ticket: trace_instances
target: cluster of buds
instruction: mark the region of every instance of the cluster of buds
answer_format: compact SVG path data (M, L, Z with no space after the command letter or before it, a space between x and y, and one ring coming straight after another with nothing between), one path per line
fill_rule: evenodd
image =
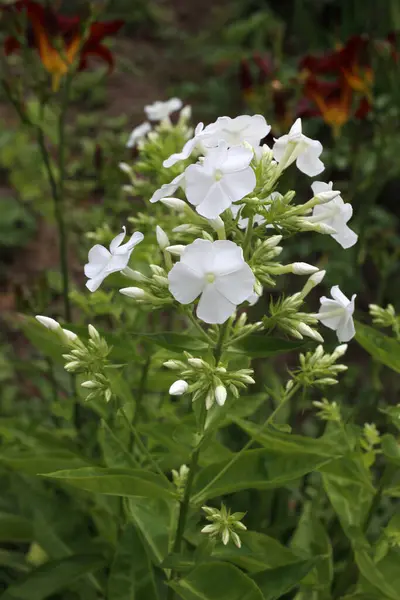
M338 384L337 378L340 373L346 371L348 367L342 364L336 364L336 361L344 355L347 349L347 344L343 344L336 347L332 354L325 353L322 345L319 345L314 352L308 352L305 354L300 353L300 367L293 373L294 380L306 387L314 386L323 387Z
M172 468L172 478L173 482L177 489L178 494L182 499L186 483L189 472L189 468L186 464L182 464L178 471Z
M340 408L335 401L330 402L325 398L323 398L322 401L314 401L313 404L318 410L316 414L321 420L326 421L330 421L340 423L342 419L341 418Z
M86 346L78 337L72 344L68 353L62 356L66 361L65 368L68 372L76 374L84 374L89 378L80 385L89 391L86 401L94 400L96 398L104 398L108 403L113 395L110 386L105 370L109 362L108 357L111 351L105 339L101 337L95 326L89 325L88 327L89 339Z
M360 441L360 444L365 453L363 457L364 462L367 468L373 465L375 461L376 455L382 451L376 446L380 446L381 440L379 431L374 423L364 423L363 434Z
M253 373L253 369L242 369L230 372L224 367L211 364L200 358L195 357L184 351L186 362L179 360L172 359L165 362L164 366L172 370L179 371L180 378L172 384L169 390L170 395L180 396L186 393L191 393L193 402L200 399L205 399L206 409L208 410L213 406L215 402L220 406L224 405L227 398L228 391L230 391L235 398L239 398L239 389L245 389L250 384L254 384Z
M383 327L391 327L396 338L400 340L400 317L396 313L394 308L392 304L388 304L386 308L383 308L375 304L369 304L369 310L373 324Z
M318 319L314 316L300 311L304 299L313 288L321 282L325 274L325 271L319 271L314 267L305 263L295 263L282 268L290 268L292 273L303 274L309 270L314 269L315 271L308 279L301 292L297 292L291 296L285 297L281 297L275 301L271 299L269 307L270 316L264 318L264 326L268 329L272 330L276 327L288 334L298 339L303 339L305 336L322 343L324 341L322 337L314 327L318 323Z
M169 284L166 270L162 267L151 263L149 267L152 273L151 277L147 277L140 272L127 267L121 272L128 278L140 284L141 287L133 286L120 289L120 293L130 298L134 299L137 304L146 305L156 308L171 305L173 301L168 289Z
M224 504L221 504L221 510L203 505L202 510L207 514L206 519L212 523L202 528L201 532L210 534L213 539L220 535L224 545L227 545L230 540L239 548L241 547L241 541L237 531L244 531L248 528L241 522L246 513L238 512L231 514L229 509L226 508Z

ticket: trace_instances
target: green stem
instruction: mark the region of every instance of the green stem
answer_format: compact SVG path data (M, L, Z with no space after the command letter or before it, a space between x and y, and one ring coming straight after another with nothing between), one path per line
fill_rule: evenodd
M256 438L251 438L241 450L233 456L231 460L225 466L201 491L192 498L192 502L196 504L203 500L202 499L207 490L215 484L238 460L243 454L243 453L251 448ZM298 390L301 385L297 383L285 396L280 403L261 426L256 435L259 435L272 422L283 406L287 404L287 403Z
M249 258L248 257L251 247L251 239L253 231L253 227L254 215L250 215L246 231L245 238L243 246L243 251L245 258Z
M214 342L212 339L196 320L193 315L190 309L186 311L185 312L185 313L190 321L196 329L200 332L202 336L209 344L213 344Z
M192 451L189 466L189 471L186 482L183 496L180 507L176 532L172 549L173 553L180 553L186 525L187 517L189 512L192 489L194 480L198 467L199 460L203 437L202 437L194 450ZM224 342L231 325L230 319L219 328L219 336L214 351L214 358L217 367L222 355ZM202 413L200 420L202 427L202 433L204 432L205 414L205 405L203 402L202 409ZM167 600L173 600L174 596L174 590L169 586L167 596ZM173 570L171 573L171 579L175 578L176 574Z
M143 398L146 390L146 385L151 363L151 356L149 355L146 360L143 366L142 372L137 395L136 400L136 408L132 423L133 426L138 422L142 409Z

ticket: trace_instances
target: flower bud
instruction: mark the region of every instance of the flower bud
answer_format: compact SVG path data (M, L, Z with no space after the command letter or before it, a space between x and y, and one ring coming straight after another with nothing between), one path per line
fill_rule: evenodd
M135 194L135 190L134 186L130 185L124 185L123 184L122 189L124 193L133 195Z
M189 386L187 382L183 380L177 380L170 386L169 390L169 394L175 396L179 396L185 394L188 390Z
M337 232L337 230L330 226L324 223L319 223L315 226L315 230L322 234L326 234L330 235L338 233Z
M207 395L205 401L206 410L208 410L213 406L215 399L213 391L210 390Z
M182 224L176 227L171 231L174 233L190 233L196 231L197 228L190 224Z
M162 203L169 208L173 209L179 212L183 211L186 207L186 203L182 200L174 197L168 197L160 199L161 204Z
M181 256L186 247L187 246L181 245L172 245L174 246L169 246L165 248L166 251L175 256Z
M156 227L156 234L157 242L161 250L165 250L167 248L166 247L170 245L169 239L167 235L163 229L158 225Z
M170 359L166 361L163 364L165 367L173 370L177 370L181 369L183 365L182 364L180 361L172 360L174 359Z
M188 121L191 119L192 111L192 107L189 105L185 105L180 112L180 120L187 121Z
M227 392L226 388L222 385L218 385L215 389L214 391L215 399L217 403L219 406L223 406L226 400L227 396Z
M203 368L205 364L203 360L198 358L189 358L188 361L189 364L194 368L202 369Z
M301 262L296 262L291 265L292 267L292 273L296 275L309 275L317 272L319 269L307 263Z
M342 344L338 346L337 346L333 352L332 354L332 358L333 358L336 360L341 357L346 353L348 346L347 344Z
M131 175L132 171L132 169L129 164L128 164L125 162L120 162L119 165L120 170L129 175Z
M272 248L278 245L282 239L282 235L273 235L265 240L263 243L263 245L269 248Z
M88 327L88 332L90 337L95 340L98 341L100 340L100 336L98 331L97 330L93 325L89 324Z
M306 324L304 323L300 323L297 328L298 330L301 334L311 338L312 339L319 342L324 342L324 340L320 334L315 330L310 327Z
M65 335L68 340L68 341L72 342L76 340L78 338L77 334L67 329L62 329L63 334Z
M55 320L51 318L44 316L38 315L34 318L36 318L38 322L42 324L43 326L52 331L56 331L57 330L61 327L59 323Z
M89 389L94 389L99 387L99 385L98 383L94 381L89 380L82 383L81 382L81 387L83 387Z
M339 191L330 190L328 191L324 191L319 193L315 195L313 199L317 199L319 202L319 204L324 204L331 201L340 195Z
M214 219L208 219L209 223L214 230L218 233L219 231L224 230L224 223L220 216Z
M320 379L316 382L320 385L335 385L339 382L338 381L332 378L327 377L325 378Z
M145 298L146 297L146 293L142 288L134 287L126 287L128 288L123 288L119 290L120 293L136 300L141 300Z
M146 277L141 273L138 271L134 270L129 267L125 267L121 272L123 275L133 280L138 282L142 282L147 281L147 277Z

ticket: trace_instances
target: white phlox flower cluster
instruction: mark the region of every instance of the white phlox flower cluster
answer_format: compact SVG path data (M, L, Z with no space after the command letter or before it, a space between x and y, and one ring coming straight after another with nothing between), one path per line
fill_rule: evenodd
M152 126L150 122L161 122L168 125L170 122L170 115L178 111L181 111L181 118L185 120L189 119L191 115L191 107L187 106L183 107L183 102L178 98L174 97L164 102L162 101L157 101L150 105L145 106L144 111L148 120L140 124L133 129L126 144L126 148L133 148L149 134L152 130Z

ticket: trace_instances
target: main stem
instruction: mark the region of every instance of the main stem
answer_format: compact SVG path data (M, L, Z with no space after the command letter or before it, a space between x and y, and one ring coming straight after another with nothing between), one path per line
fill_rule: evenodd
M173 553L180 553L188 514L190 506L190 501L194 479L197 470L201 448L202 441L201 439L197 446L193 451L191 455L191 459L189 465L189 470L182 500L180 504L180 508L177 527L173 547L172 549ZM217 366L221 358L224 344L230 325L230 320L227 320L220 328L218 340L213 353L216 365ZM167 600L173 600L174 596L174 588L168 587ZM173 570L171 574L171 579L175 578L175 573Z

